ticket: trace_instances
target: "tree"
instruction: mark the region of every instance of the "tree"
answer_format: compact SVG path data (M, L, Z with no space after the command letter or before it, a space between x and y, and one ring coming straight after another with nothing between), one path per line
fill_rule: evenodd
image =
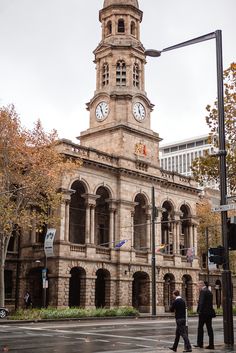
M229 191L233 194L236 190L236 143L235 145L236 137L236 64L232 63L228 69L224 71L224 99L225 121L225 126L226 148L227 154L226 158L227 168L227 179ZM206 155L195 159L192 165L193 174L196 180L203 186L205 182L214 181L219 182L219 163L218 158L214 158L207 153ZM216 100L213 106L208 105L206 109L208 113L206 121L210 129L209 142L213 144L217 148L219 147L218 138L218 113L217 102Z
M59 189L63 173L66 173L73 169L77 168L81 165L81 161L65 160L64 156L57 152L58 137L56 131L46 133L43 128L40 121L36 122L34 128L31 130L26 129L21 126L20 120L13 106L0 108L0 306L4 304L5 297L4 278L4 271L5 263L9 241L13 233L17 230L18 234L22 234L34 224L39 231L45 224L49 224L54 227L59 221L56 211L60 204L61 200L61 196Z
M207 247L206 230L208 227L208 237L209 247L215 247L221 244L221 225L220 214L215 212L211 212L211 205L209 200L203 198L197 205L197 217L199 218L198 235L199 235L198 242L198 253L200 257L207 252Z

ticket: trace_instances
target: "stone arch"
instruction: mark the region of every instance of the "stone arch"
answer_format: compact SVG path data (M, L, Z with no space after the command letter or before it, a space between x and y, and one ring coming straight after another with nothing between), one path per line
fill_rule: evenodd
M182 204L180 207L181 216L180 217L180 222L181 220L180 227L180 252L182 256L186 256L187 252L187 250L190 246L190 239L191 233L190 235L191 229L191 215L189 206L186 204Z
M137 194L134 200L136 204L134 208L133 224L134 228L133 241L133 245L136 250L146 250L147 248L148 241L147 236L148 238L147 229L147 200L145 196L143 194L139 193L140 194Z
M110 19L106 24L106 36L113 34L112 33L112 22Z
M96 271L95 290L95 304L96 308L103 307L109 308L110 306L110 295L111 291L110 284L111 286L110 276L111 278L110 273L108 270L103 269L99 269Z
M36 267L38 268L34 268L30 269L26 277L26 280L27 286L24 290L28 290L31 296L32 302L33 307L38 308L43 307L43 292L42 273L43 267ZM46 306L48 305L49 301L49 285L46 291Z
M70 276L69 287L69 307L85 307L86 293L86 273L84 269L80 267L73 267L70 272L71 278Z
M164 247L164 252L168 254L173 254L173 250L174 236L173 231L174 233L174 221L173 223L174 217L174 207L171 201L167 200L163 202L162 207L164 210L163 214L162 212L161 225L161 243L166 245L165 249Z
M215 285L215 300L217 308L220 308L222 303L222 285L220 280L218 280L220 279L216 280Z
M135 21L132 20L130 24L130 34L134 36L136 36L136 25Z
M72 243L81 244L85 244L85 233L86 211L86 203L85 199L83 195L85 194L87 190L83 182L77 180L71 185L71 189L75 191L71 196L71 199L69 207L69 241Z
M191 309L193 306L193 283L192 278L190 275L186 274L187 275L183 275L182 280L182 297L185 299L188 309Z
M163 291L164 308L165 312L169 312L170 311L170 307L172 300L172 294L175 289L175 278L173 274L169 273L167 273L166 275L165 273L163 280L164 280Z
M146 312L146 313L150 312L150 278L148 274L147 273L142 271L138 271L133 274L132 293L132 306L136 308L140 312Z

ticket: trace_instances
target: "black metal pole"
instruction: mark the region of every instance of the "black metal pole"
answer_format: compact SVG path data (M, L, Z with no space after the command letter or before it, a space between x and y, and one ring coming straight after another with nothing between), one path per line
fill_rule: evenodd
M47 257L45 253L44 264L45 278L42 279L43 293L43 308L46 308L47 304Z
M155 246L155 219L156 215L155 202L155 191L153 186L152 189L152 233L151 231L152 239L152 316L156 316L156 265Z
M220 185L221 205L226 205L227 201L227 187L226 164L225 134L224 100L223 71L222 48L222 33L219 29L215 32L216 36L216 47L217 69L217 81L218 103L218 117L219 139L219 159ZM222 238L222 243L224 247L225 251L225 262L223 266L222 277L223 303L223 313L224 335L224 343L227 345L232 346L234 343L233 320L232 307L232 284L231 273L229 265L229 256L227 232L227 211L223 211L221 214Z
M207 279L208 285L210 284L209 281L209 252L208 254L209 246L209 230L207 226L205 230L206 241L206 245L207 261Z

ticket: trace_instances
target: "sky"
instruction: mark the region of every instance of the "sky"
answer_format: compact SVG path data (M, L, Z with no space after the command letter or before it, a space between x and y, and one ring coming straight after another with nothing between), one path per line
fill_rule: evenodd
M76 136L89 127L89 114L86 110L86 104L93 96L95 89L95 79L96 75L93 51L101 40L101 25L98 18L98 12L103 6L103 0L0 0L0 106L14 104L24 126L30 128L37 119L41 120L46 130L56 129L60 137L69 139L76 142ZM160 58L147 58L145 69L145 86L148 97L155 106L152 116L151 128L158 132L164 144L209 133L205 120L206 113L205 107L215 101L217 94L215 40L212 40L164 53ZM223 42L223 65L225 70L232 62L236 62L236 23L235 19L236 0L139 0L139 6L143 13L143 20L141 24L141 41L146 49L154 48L159 50L214 31L218 29L222 30Z

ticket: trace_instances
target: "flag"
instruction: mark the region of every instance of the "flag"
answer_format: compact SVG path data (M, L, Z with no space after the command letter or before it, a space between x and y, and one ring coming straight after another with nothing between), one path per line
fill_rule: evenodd
M187 256L187 262L188 262L192 263L195 255L195 250L193 246L192 248L188 248L187 251L186 258Z
M120 242L115 245L115 248L120 248L129 240L125 239L123 240L120 241Z
M166 244L160 244L156 249L156 253L161 252L163 252L166 246Z

